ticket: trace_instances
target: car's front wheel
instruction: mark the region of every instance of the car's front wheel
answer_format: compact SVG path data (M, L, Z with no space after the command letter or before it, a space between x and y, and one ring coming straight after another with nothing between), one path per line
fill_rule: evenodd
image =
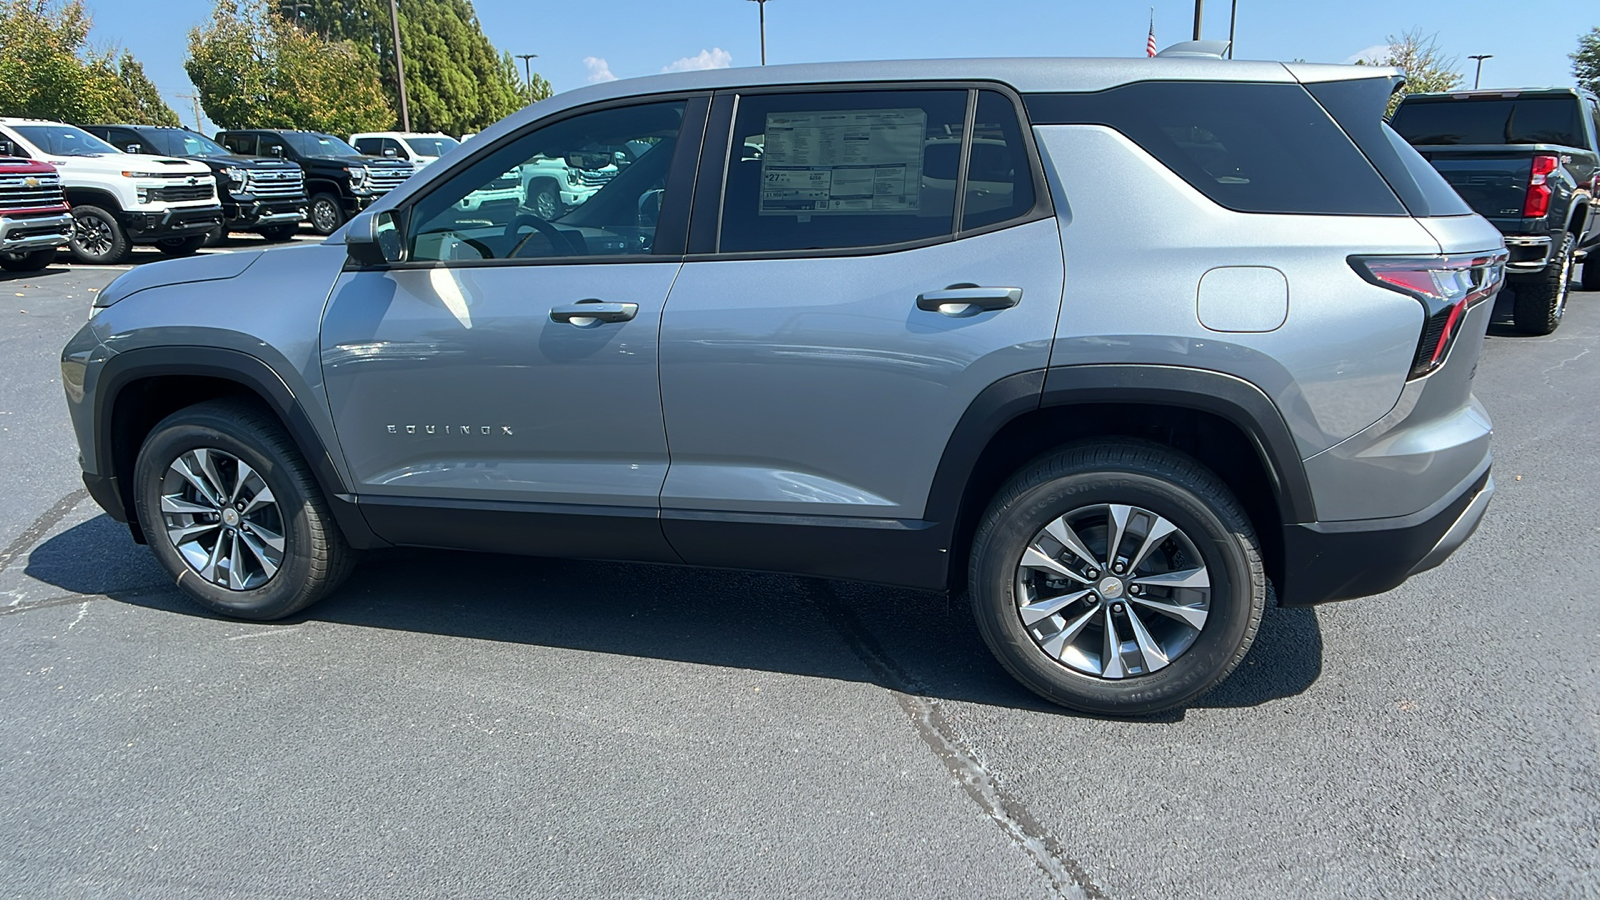
M344 212L338 196L327 193L320 193L312 196L309 208L309 216L314 229L320 235L330 235L344 223Z
M124 261L131 251L131 243L126 233L112 212L100 207L84 204L72 208L73 228L69 245L72 256L79 262L100 265L115 264Z
M1062 706L1100 715L1144 715L1191 701L1225 678L1240 662L1254 639L1266 602L1266 582L1259 549L1251 524L1225 484L1194 460L1158 445L1122 441L1066 447L1034 462L1012 478L992 502L979 527L971 552L969 592L981 634L1004 667L1029 689Z
M150 432L139 453L134 470L135 507L153 553L179 586L202 605L226 615L257 620L277 619L299 611L333 590L347 574L354 560L304 459L278 423L256 404L220 399L188 407L167 417Z
M299 231L299 223L290 223L270 226L259 229L260 235L268 242L277 243L290 241Z
M177 238L167 238L156 240L156 247L164 255L174 258L180 258L193 255L203 246L207 244L210 232L203 234Z
M27 252L0 252L0 268L8 271L28 273L40 271L48 267L56 257L57 249L51 248Z

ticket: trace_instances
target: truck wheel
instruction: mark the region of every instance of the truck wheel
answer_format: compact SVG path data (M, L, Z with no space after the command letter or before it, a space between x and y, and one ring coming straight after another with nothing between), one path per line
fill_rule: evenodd
M1038 460L1014 476L991 503L972 543L969 591L977 623L989 648L1014 677L1045 699L1072 709L1102 715L1143 715L1191 701L1225 678L1240 662L1255 638L1268 593L1260 550L1250 522L1225 484L1196 461L1157 444L1121 440L1065 447Z
M1516 328L1525 334L1544 335L1552 333L1560 324L1569 295L1574 241L1573 236L1569 233L1564 235L1560 246L1545 268L1540 273L1508 281L1514 292L1513 318Z
M72 256L79 262L90 264L115 264L123 262L131 251L131 244L125 231L112 213L100 207L89 205L79 205L72 208L74 220L69 246Z
M163 254L169 257L176 258L191 256L208 242L209 237L209 233L180 238L173 238L161 239L156 242L157 249Z
M533 214L546 221L551 221L560 217L563 209L556 188L547 182L534 185L526 203Z
M345 221L343 209L339 198L333 194L321 193L313 196L310 203L310 217L314 230L319 234L325 236L334 233Z
M225 227L220 226L206 233L202 245L209 248L221 246L226 243L229 232Z
M1580 284L1582 290L1588 292L1600 292L1600 246L1591 249L1582 269Z
M55 259L57 251L53 248L23 253L0 253L0 268L8 271L29 273L43 270Z
M135 504L140 521L155 557L187 594L209 609L238 618L268 620L291 615L333 591L348 573L354 560L305 461L280 425L258 405L231 400L216 400L181 409L156 425L142 445L134 467Z
M276 243L290 241L299 231L299 223L290 223L271 226L259 229L259 233L267 242Z

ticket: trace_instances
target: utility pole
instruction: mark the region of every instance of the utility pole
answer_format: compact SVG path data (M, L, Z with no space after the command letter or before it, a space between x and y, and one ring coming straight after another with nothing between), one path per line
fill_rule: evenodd
M525 84L531 88L531 76L530 59L538 57L538 54L517 54L513 57L523 60L525 69Z
M198 95L196 94L179 94L175 96L181 99L190 99L193 103L193 108L195 120L195 130L198 134L202 132L201 117L201 112Z
M751 0L751 2L756 2L759 8L760 30L761 65L766 65L765 33L764 14L764 4L770 0Z
M403 63L403 56L398 19L396 0L389 0L391 22L393 34L394 54L397 78L402 130L406 132L411 131Z
M1193 27L1193 40L1198 42L1201 38L1202 15L1203 0L1195 0L1195 9Z
M1482 54L1478 55L1469 55L1468 58L1476 61L1477 65L1474 82L1474 90L1478 89L1481 78L1482 65L1484 60L1489 58L1493 58L1493 54Z

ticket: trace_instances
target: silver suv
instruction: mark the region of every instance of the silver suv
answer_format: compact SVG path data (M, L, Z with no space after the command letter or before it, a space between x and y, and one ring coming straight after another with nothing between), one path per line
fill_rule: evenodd
M1502 240L1381 120L1396 72L1370 68L1160 57L1156 59L891 62L689 72L563 92L507 119L395 190L322 244L144 265L111 283L62 359L88 489L200 604L240 618L284 618L335 589L361 550L397 545L760 570L967 593L988 646L1023 684L1060 705L1103 714L1140 714L1189 701L1223 679L1248 651L1268 600L1295 607L1381 592L1442 561L1472 533L1491 496L1489 419L1469 389L1505 259ZM523 203L462 203L539 157L617 170L582 206L550 219Z

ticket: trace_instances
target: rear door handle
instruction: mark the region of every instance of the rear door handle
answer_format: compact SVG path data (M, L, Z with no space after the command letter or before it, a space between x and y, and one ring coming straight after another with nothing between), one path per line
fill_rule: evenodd
M637 314L638 304L629 302L623 303L603 302L597 299L585 299L569 305L552 308L549 314L552 322L571 324L578 327L588 327L603 323L612 323L632 320Z
M935 312L952 317L967 317L983 312L1007 309L1019 305L1023 292L1021 288L1011 287L983 287L967 284L951 286L944 290L926 292L918 296L916 303L918 309Z

